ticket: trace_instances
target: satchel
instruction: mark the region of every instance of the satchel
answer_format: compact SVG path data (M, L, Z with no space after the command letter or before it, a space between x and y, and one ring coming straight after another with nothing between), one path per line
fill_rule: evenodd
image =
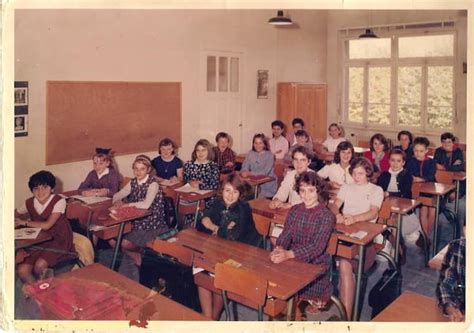
M370 291L368 298L368 303L372 308L372 318L373 318L384 309L398 297L399 297L401 293L401 289L402 277L400 272L394 269L386 269L379 280Z

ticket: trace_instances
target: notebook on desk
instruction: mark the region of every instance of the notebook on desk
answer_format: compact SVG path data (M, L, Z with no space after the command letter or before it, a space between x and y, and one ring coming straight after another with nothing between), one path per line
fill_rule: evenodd
M15 240L26 239L36 239L41 231L41 228L22 228L20 229L15 229Z
M189 193L206 194L212 192L212 190L201 190L193 187L188 183L176 189L175 190L175 191L185 193Z
M80 195L74 195L69 197L70 198L74 198L72 199L78 200L86 204L93 204L109 200L111 198L107 197L98 197L90 196L88 197Z

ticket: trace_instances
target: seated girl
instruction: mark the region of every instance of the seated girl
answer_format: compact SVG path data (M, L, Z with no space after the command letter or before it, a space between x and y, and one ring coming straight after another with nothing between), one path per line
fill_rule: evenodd
M334 163L325 166L320 170L318 171L318 175L324 179L328 178L333 189L340 189L341 186L345 184L350 184L354 182L352 177L349 171L350 163L354 156L354 148L352 144L348 141L344 141L339 143L335 152L334 159Z
M220 172L227 173L233 171L235 167L235 163L236 153L229 147L230 143L230 137L227 133L223 132L219 132L216 136L215 141L216 139L216 147L213 147L214 156L214 160L217 164Z
M65 199L58 195L54 194L54 190L56 183L56 178L52 173L43 170L32 175L29 180L28 186L33 194L20 208L15 211L15 227L29 227L40 228L46 231L51 235L52 239L48 241L41 243L41 249L28 249L29 256L26 257L22 263L18 264L16 269L19 276L24 283L34 282L36 278L42 278L47 269L53 267L60 262L74 258L75 254L75 250L73 242L73 233L70 225L65 215L66 205ZM29 220L25 215L29 214Z
M254 135L253 140L252 150L249 151L242 165L240 175L245 178L255 175L262 175L274 177L274 180L260 185L260 192L259 197L270 198L274 196L277 190L277 183L276 176L274 172L274 165L275 157L269 150L268 142L266 139L264 134L260 133Z
M327 138L323 143L323 144L327 149L329 153L335 153L337 149L337 146L342 142L346 141L346 140L343 136L343 131L341 126L336 123L331 123L328 129L329 135Z
M319 265L323 268L324 273L298 293L298 297L302 300L310 301L311 307L308 312L324 307L332 294L332 286L327 273L329 268L330 256L326 251L329 240L335 226L335 215L325 206L329 196L327 189L327 183L314 172L304 172L296 178L295 189L303 202L295 205L289 210L283 230L277 240L276 247L270 254L271 261L277 264L293 258L309 263Z
M242 242L254 246L258 246L261 239L256 230L252 216L252 212L248 203L241 198L245 198L251 189L249 184L241 180L239 176L235 175L228 175L222 184L218 197L210 207L204 212L204 216L197 224L197 230L205 232L226 239ZM203 314L209 318L218 321L223 305L221 294L217 294L205 288L198 286L198 293Z
M426 137L416 137L413 146L414 157L408 160L406 169L413 175L413 182L435 182L436 167L436 163L434 160L427 157L429 141ZM419 216L422 228L429 237L433 229L435 218L435 208L433 207L421 206ZM421 234L418 242L417 240L417 245L421 247L423 244Z
M400 149L394 148L390 153L390 161L389 159L390 166L389 170L382 173L378 178L377 185L383 189L385 197L391 196L392 197L397 197L411 199L412 197L412 188L413 178L410 172L405 169L404 168L406 161L405 153ZM412 213L404 216L403 221L402 236L405 237L416 232L420 232L420 222L416 214Z
M349 225L362 221L367 221L375 223L384 198L383 191L380 187L368 181L373 174L373 166L368 160L362 157L358 157L353 159L350 165L350 172L354 180L354 184L346 184L342 186L331 208L336 217L336 223L342 223ZM345 307L350 318L354 299L354 294L355 288L351 261L341 258L339 267L340 273L340 298ZM375 242L381 243L381 236L374 239ZM342 213L340 211L341 206L343 206Z
M106 196L111 197L119 190L120 182L120 176L113 166L111 153L111 149L100 148L96 148L96 153L93 157L93 170L89 172L85 180L80 185L78 189L83 196Z
M312 171L309 167L311 161L312 153L303 146L298 146L293 150L292 157L292 164L295 170L288 171L285 176L277 192L270 203L269 207L272 209L283 208L289 208L294 205L302 202L300 197L294 189L295 180L296 176L308 171Z
M184 168L184 181L194 188L201 190L216 190L219 186L219 169L217 163L213 162L214 156L212 146L208 140L204 139L200 139L195 145L192 155L191 160L185 163ZM185 218L185 224L192 223L193 215L187 215ZM209 208L215 198L206 199L206 208Z
M276 159L283 159L287 153L289 148L289 144L286 138L282 134L285 128L285 126L283 122L279 120L276 120L271 123L272 131L272 137L269 142L270 150L275 156Z
M364 152L364 157L370 161L374 167L374 171L378 174L389 169L389 152L390 148L387 140L383 134L377 133L372 136L369 143L370 151Z
M397 148L402 150L405 154L406 156L406 160L410 159L413 155L413 136L411 132L405 130L402 130L397 134L397 138L400 144L392 148Z
M155 178L149 174L152 169L150 157L144 155L138 155L135 159L132 165L134 177L119 192L114 195L112 201L115 208L131 206L141 209L150 209L151 215L141 218L133 220L132 225L132 231L124 236L121 245L122 249L134 262L136 266L141 266L141 253L147 242L156 238L160 235L168 231L165 214L163 196L162 192Z
M158 151L160 155L152 160L152 165L156 172L156 176L159 182L166 180L170 180L175 182L179 182L183 181L183 161L176 156L177 145L169 138L163 138L159 143Z

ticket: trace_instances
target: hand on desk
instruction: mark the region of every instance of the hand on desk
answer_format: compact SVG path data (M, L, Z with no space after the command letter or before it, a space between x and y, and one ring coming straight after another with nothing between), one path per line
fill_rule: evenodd
M351 225L355 223L356 223L354 216L350 215L343 215L339 213L339 214L336 215L336 223L340 224Z
M15 221L15 228L23 226L27 226L28 221L18 218L16 218Z
M270 202L269 207L271 209L280 209L278 208L286 209L291 208L291 204L287 203L285 203L277 199L275 199Z
M241 171L240 173L240 177L245 178L247 178L251 176L252 175L250 171Z
M294 254L293 251L289 250L284 250L282 247L278 246L270 253L270 260L274 263L280 263L286 261L286 260L294 258Z
M81 195L84 196L88 197L92 197L107 196L108 192L108 189L104 189L106 188L102 189L94 189L82 191Z
M225 167L229 168L233 168L234 167L234 163L229 161L229 163L228 161L225 165Z
M199 186L202 182L199 180L191 180L189 183L191 187L195 188L199 188Z
M457 322L464 321L464 316L460 310L452 306L448 306L446 309L446 311L451 322L452 321Z

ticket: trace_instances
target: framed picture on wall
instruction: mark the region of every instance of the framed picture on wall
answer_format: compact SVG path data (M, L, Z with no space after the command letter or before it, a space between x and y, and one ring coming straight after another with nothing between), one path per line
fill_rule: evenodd
M22 136L27 136L28 130L28 116L26 115L16 115L14 118L14 127L15 137Z
M18 88L14 88L14 96L15 106L24 106L28 105L28 88L26 87L16 87Z
M257 81L257 98L260 99L267 99L268 97L268 81L269 71L267 70L258 70Z

